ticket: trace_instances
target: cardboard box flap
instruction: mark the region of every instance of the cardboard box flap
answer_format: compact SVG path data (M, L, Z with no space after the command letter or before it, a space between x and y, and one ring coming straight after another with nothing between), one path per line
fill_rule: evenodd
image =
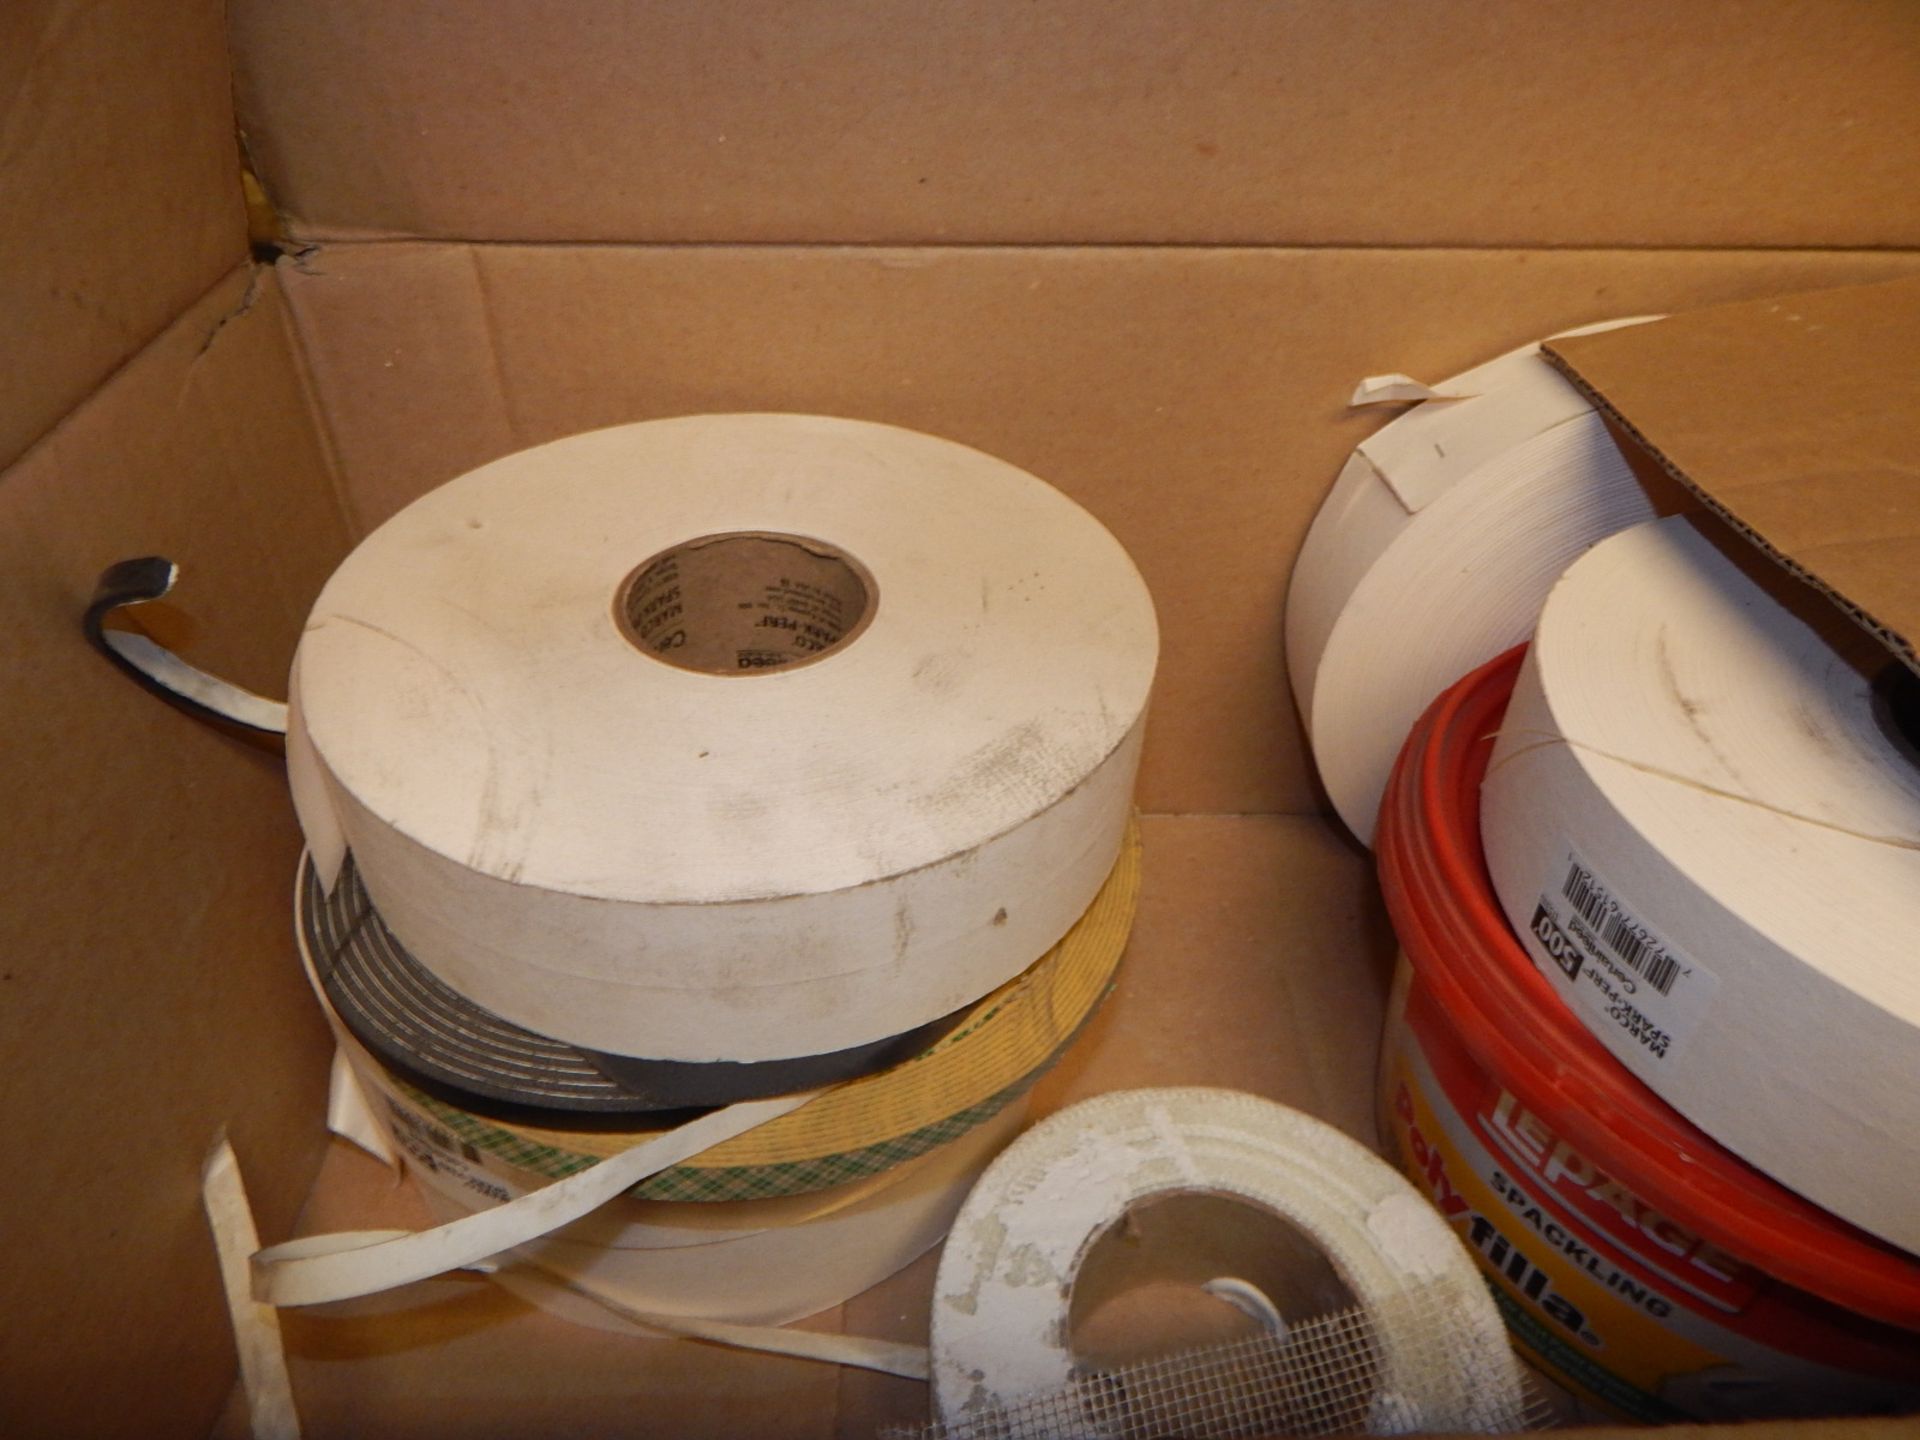
M1678 7L1661 0L1547 6L1519 0L1379 5L988 0L955 6L760 1L708 6L600 0L446 6L376 0L237 0L232 9L235 78L243 124L264 185L301 239L365 236L540 241L1444 244L1894 246L1920 241L1920 108L1911 103L1920 54L1920 7L1806 4L1793 0Z
M1917 670L1915 643L1920 636L1920 364L1920 278L1700 309L1647 326L1551 342L1547 353L1631 440L1791 571L1825 592Z
M0 7L0 166L7 202L0 210L0 328L8 342L7 364L0 365L0 465L8 464L246 256L246 236L221 0L189 0L158 6L134 0L78 5L32 0Z

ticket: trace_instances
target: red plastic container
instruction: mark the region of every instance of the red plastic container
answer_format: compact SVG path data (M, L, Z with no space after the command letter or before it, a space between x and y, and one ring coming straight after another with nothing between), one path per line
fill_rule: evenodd
M1403 1170L1435 1199L1476 1253L1522 1351L1547 1374L1611 1415L1648 1421L1920 1411L1920 1262L1829 1215L1720 1148L1621 1066L1566 1007L1512 936L1484 868L1479 835L1479 784L1524 651L1516 648L1441 695L1411 733L1386 793L1376 843L1383 891L1405 957L1395 989L1382 1065L1381 1127Z

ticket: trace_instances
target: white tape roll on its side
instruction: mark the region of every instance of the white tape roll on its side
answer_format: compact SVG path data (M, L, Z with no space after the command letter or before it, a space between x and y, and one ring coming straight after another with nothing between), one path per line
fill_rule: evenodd
M1894 662L1846 619L1725 532L1685 517L1640 527L1597 546L1552 591L1483 784L1483 834L1489 869L1504 910L1541 969L1600 1040L1665 1100L1729 1149L1840 1217L1909 1250L1920 1251L1920 972L1920 769L1877 718L1873 679Z
M1311 526L1290 582L1285 621L1289 675L1319 771L1339 815L1358 837L1370 844L1388 772L1412 724L1434 696L1469 670L1526 637L1551 584L1574 557L1603 536L1652 517L1656 509L1585 400L1529 345L1435 387L1433 396L1370 437L1351 456ZM1626 319L1569 334L1639 323Z
M588 1219L601 1223L587 1230L567 1227L515 1253L577 1289L648 1315L777 1327L842 1303L905 1267L941 1240L979 1173L1021 1127L1025 1104L1016 1104L954 1141L908 1163L883 1186L868 1186L848 1205L834 1206L810 1195L819 1213L792 1221L716 1231L705 1212L717 1208L693 1203L617 1201ZM415 1171L429 1206L443 1222L474 1209L474 1196L450 1191ZM609 1226L630 1212L639 1217L625 1230Z
M603 1051L677 1061L760 1061L835 1051L894 1035L958 1009L1032 963L1078 919L1112 868L1126 825L1158 641L1150 598L1125 551L1086 511L1026 472L962 446L886 425L793 415L729 415L651 422L584 434L504 458L434 490L379 528L336 571L313 610L294 665L288 750L294 796L318 864L350 847L382 917L415 957L466 997L532 1030Z
M1092 1245L1139 1201L1180 1192L1234 1196L1289 1221L1321 1249L1374 1324L1380 1353L1374 1416L1378 1429L1396 1431L1512 1428L1521 1414L1520 1376L1502 1322L1467 1253L1442 1217L1384 1162L1330 1126L1282 1106L1237 1091L1191 1088L1116 1092L1075 1105L1036 1125L991 1165L956 1220L936 1278L931 1344L937 1414L948 1422L1065 1388L1074 1370L1067 1329L1072 1285Z

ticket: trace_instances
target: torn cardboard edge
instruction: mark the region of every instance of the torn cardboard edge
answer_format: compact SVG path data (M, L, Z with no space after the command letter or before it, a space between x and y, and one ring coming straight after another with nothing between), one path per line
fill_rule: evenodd
M1629 461L1649 459L1788 571L1831 600L1913 670L1920 667L1920 372L1920 280L1904 279L1710 307L1630 329L1550 341L1542 351L1601 412Z

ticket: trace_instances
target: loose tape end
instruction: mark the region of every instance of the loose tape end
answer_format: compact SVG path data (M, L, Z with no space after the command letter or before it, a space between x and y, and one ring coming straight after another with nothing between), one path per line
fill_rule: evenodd
M869 1370L924 1382L930 1378L930 1354L924 1346L857 1336L829 1334L772 1326L657 1315L628 1306L582 1277L564 1277L521 1264L501 1271L493 1277L505 1290L532 1303L542 1304L557 1291L582 1297L606 1312L604 1328L645 1338L698 1340L735 1348Z
M357 1231L310 1237L266 1249L252 1256L251 1298L279 1306L305 1306L372 1294L491 1259L580 1218L648 1176L808 1103L818 1092L736 1104L711 1113L551 1185L494 1207L425 1231Z
M257 1231L235 1154L223 1130L215 1141L203 1165L202 1186L203 1204L213 1235L234 1335L241 1379L248 1406L251 1433L255 1440L298 1440L301 1433L277 1312L271 1305L260 1303L254 1293L249 1262L259 1247Z
M1398 372L1365 377L1359 382L1348 402L1350 407L1363 407L1371 405L1474 398L1470 393L1452 391L1444 384L1437 387L1420 382L1407 375Z
M179 578L179 566L165 557L149 556L119 562L103 571L82 621L83 632L96 650L148 690L197 719L278 743L287 731L288 705L263 697L191 665L143 633L106 627L105 621L113 612L159 600L169 594Z

